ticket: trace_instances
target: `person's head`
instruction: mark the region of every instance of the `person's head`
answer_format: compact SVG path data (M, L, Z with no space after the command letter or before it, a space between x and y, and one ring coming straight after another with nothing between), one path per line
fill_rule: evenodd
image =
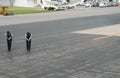
M8 29L7 33L11 32L9 31Z
M8 29L7 34L10 34L10 31Z
M11 35L10 31L8 31L6 32L7 36L8 37L12 36Z
M27 34L30 34L30 32L27 32Z
M30 36L32 34L29 32L25 33Z

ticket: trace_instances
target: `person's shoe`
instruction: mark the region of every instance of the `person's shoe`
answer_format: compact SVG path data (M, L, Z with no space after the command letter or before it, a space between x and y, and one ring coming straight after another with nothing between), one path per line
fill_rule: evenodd
M9 53L11 50L8 50Z
M27 50L27 52L30 52L30 50Z

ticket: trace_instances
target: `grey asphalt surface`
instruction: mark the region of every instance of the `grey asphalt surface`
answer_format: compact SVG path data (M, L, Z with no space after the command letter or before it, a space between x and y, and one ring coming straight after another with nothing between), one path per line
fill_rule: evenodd
M101 9L94 9L96 10L90 9L86 9L82 12L85 12L86 16L82 16L66 18L63 19L38 21L29 22L25 23L21 21L22 24L18 23L18 24L13 23L13 24L5 26L1 25L0 28L0 78L120 78L120 37L112 37L105 39L104 39L97 41L95 41L91 40L98 37L101 35L81 34L76 34L71 32L76 31L82 30L110 25L120 24L120 13L118 12L118 8L109 10L110 11L106 11L110 14L104 14L104 7L103 10L103 14L95 15L94 14L86 15L90 13L86 13L89 12L99 12ZM6 41L4 37L4 32L9 29L13 34L14 36L12 51L13 52L7 52L6 45ZM33 34L32 43L32 50L30 53L26 52L25 45L24 35L27 31L31 32ZM8 18L14 18L18 16L10 17L12 16L6 17L1 17L3 16L0 17L6 19L7 23L7 24L11 24L10 23L7 19ZM76 11L68 10L70 11L64 12L63 10L62 14L65 16L63 13L71 12L74 16L74 11L76 14ZM22 16L21 14L21 20L22 18L23 20ZM23 19L28 19L29 18L25 18ZM114 14L112 10L114 10ZM58 16L60 15L59 13ZM29 16L24 16L27 17ZM55 17L58 18L60 17ZM20 18L15 18L18 19Z
M93 16L98 15L105 15L110 14L119 13L120 8L118 7L103 8L82 8L84 7L80 8L72 9L68 10L55 12L45 13L31 14L23 15L25 14L21 15L8 16L6 17L1 15L0 18L0 26L8 25L19 24L24 23L39 22L50 21L64 19L74 18L81 17Z

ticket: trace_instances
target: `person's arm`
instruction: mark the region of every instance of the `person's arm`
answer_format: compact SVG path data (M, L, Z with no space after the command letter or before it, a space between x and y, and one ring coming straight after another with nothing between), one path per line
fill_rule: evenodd
M6 39L10 40L12 38L10 37Z
M12 36L7 39L9 40L13 38L13 34L10 35Z
M5 33L5 37L8 41L10 39L7 37L7 33Z
M29 42L32 38L32 33L30 37L28 40Z
M28 42L27 34L25 34L25 38Z
M9 36L9 40L13 38L13 34L12 33L10 38Z

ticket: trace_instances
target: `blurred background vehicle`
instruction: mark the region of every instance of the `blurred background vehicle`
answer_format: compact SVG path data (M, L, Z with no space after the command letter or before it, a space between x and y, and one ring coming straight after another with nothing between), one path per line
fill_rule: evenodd
M118 6L118 3L116 2L112 2L112 6Z
M105 3L105 7L111 7L112 6L110 2L105 2L104 5Z
M92 7L92 4L91 3L87 3L86 2L85 7L88 8Z
M66 9L72 9L76 7L76 4L74 3L69 3L65 5Z
M61 3L63 2L51 1L45 1L47 2L43 4L45 5L42 6L43 9L48 10L64 10L65 8L63 4Z
M95 7L99 7L99 2L93 2L92 6Z
M105 7L105 3L101 2L100 1L99 6L100 8L104 8Z

